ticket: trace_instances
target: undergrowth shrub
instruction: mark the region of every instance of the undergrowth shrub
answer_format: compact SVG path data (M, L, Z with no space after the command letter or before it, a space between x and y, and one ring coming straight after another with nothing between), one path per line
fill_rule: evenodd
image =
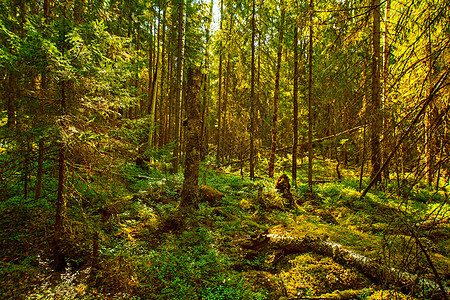
M243 297L249 293L244 291L239 279L235 279L230 272L230 263L228 257L220 253L215 247L210 233L206 229L199 228L178 235L170 234L164 235L165 240L155 250L135 249L122 249L122 262L126 261L129 267L123 269L130 273L128 277L134 278L134 282L128 281L128 288L132 287L134 294L156 300L171 299L197 299L202 297L206 299L258 299L251 296ZM115 272L117 276L124 282L120 272Z

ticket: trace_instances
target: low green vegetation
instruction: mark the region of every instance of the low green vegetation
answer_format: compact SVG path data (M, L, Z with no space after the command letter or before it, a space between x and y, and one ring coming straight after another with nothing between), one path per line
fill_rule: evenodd
M0 294L5 299L171 299L294 299L298 297L330 297L326 299L411 299L395 287L372 281L354 269L340 265L330 257L311 253L284 253L277 250L253 253L240 248L235 242L262 232L295 236L310 236L340 244L350 250L388 265L434 280L429 263L412 235L411 229L418 237L446 285L450 279L450 257L448 243L450 239L449 208L445 192L435 192L419 186L410 190L408 195L398 195L394 186L374 190L361 200L357 180L347 179L341 182L332 181L314 185L313 194L308 193L307 186L300 180L292 190L296 203L290 207L275 189L275 180L264 178L253 181L241 177L239 169L217 170L204 163L201 168L200 183L208 187L207 194L217 190L220 197L212 202L201 202L196 209L180 210L178 203L183 176L166 174L162 166L150 167L148 171L124 163L114 185L108 184L108 177L97 176L78 182L77 192L65 205L64 252L67 258L67 268L65 273L56 276L51 269L52 213L48 202L22 203L12 198L0 204L2 216L0 242L2 246L0 272L3 279ZM98 232L99 254L99 268L91 268L94 232ZM419 225L422 220L436 220L433 228ZM347 294L354 298L337 298Z

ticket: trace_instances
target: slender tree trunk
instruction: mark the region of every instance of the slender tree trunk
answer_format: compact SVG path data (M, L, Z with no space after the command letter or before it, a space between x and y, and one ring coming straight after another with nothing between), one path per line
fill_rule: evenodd
M50 23L49 16L50 16L49 11L50 13L50 0L44 0L43 3L43 12L45 20L45 23L48 24Z
M158 99L157 95L159 71L160 52L161 34L161 14L159 11L158 18L158 22L159 26L157 28L157 44L155 48L156 51L155 64L151 87L149 91L150 93L150 102L151 106L149 110L150 110L150 123L149 134L150 132L149 141L150 148L152 145L157 146L157 140L158 126L151 130L151 127L157 124L158 120L157 116L158 106Z
M29 152L30 148L29 139L30 138L26 137L26 141L24 147L24 172L23 181L24 179L24 196L25 202L28 198L29 188L29 165L30 161L29 156Z
M425 150L426 168L425 168L427 183L429 187L433 186L434 174L435 171L434 168L436 152L436 142L434 128L433 124L437 115L437 110L436 106L432 102L425 113ZM428 42L426 46L426 51L428 70L428 79L429 77L428 85L429 93L431 94L433 86L434 72L432 52L431 27L429 27L428 38Z
M92 253L92 267L94 270L94 271L98 269L99 267L99 233L98 231L94 229L94 231L92 239L92 248L93 246Z
M251 85L250 106L250 178L254 180L255 174L255 167L254 163L255 151L254 141L255 129L255 117L254 113L255 99L255 42L256 26L255 21L256 7L255 0L252 0L252 19L251 24L252 30L251 53L251 80L250 87Z
M298 29L297 25L294 25L294 66L293 99L293 137L292 160L292 181L295 188L297 185L297 154L298 148L297 150L298 144L298 78L299 74L298 65Z
M160 101L159 99L160 104L159 117L160 122L159 133L159 139L158 143L159 147L163 147L165 139L167 124L167 105L165 97L166 91L165 78L166 64L165 56L166 50L166 10L164 6L163 18L162 23L162 38L161 36L162 43L161 48L162 46L161 55L161 69L160 92Z
M221 121L222 117L222 88L223 66L223 49L222 40L220 40L219 45L219 57L218 90L217 113L217 140L216 165L219 166L221 159L221 144L222 136L221 138L222 130L222 125ZM222 31L223 27L223 0L220 0L220 11L221 17L219 25L219 30Z
M363 177L364 173L365 158L366 146L366 128L364 125L363 130L363 145L361 157L360 173L359 180L359 190L362 190Z
M221 153L221 141L222 125L221 121L222 117L222 109L221 105L222 101L222 83L223 61L222 54L220 54L219 60L219 64L218 85L218 92L217 113L217 140L216 145L217 143L216 156L216 165L220 167Z
M63 232L62 217L62 211L64 199L64 186L65 176L64 172L65 158L65 150L63 145L61 144L59 149L58 168L58 187L56 203L55 222L54 243L53 247L54 261L54 271L60 271L64 270L65 266L65 258L62 252L62 236Z
M175 140L174 135L174 127L173 123L174 117L174 99L173 101L175 87L174 84L175 81L170 81L173 77L174 63L174 57L172 47L172 39L168 37L168 44L169 42L168 50L169 48L168 57L168 65L167 80L166 78L167 83L172 83L167 87L168 91L168 99L167 103L168 109L168 116L167 123L168 123L166 136L165 143L166 144Z
M45 143L43 137L40 137L38 145L38 154L37 169L35 191L35 202L41 197L42 189L43 168L44 154L44 149ZM43 70L41 74L41 81L40 86L41 92L40 96L45 102L45 99L48 95L48 81L47 70ZM44 7L43 5L45 23L48 24L50 23L49 16L49 0L44 0ZM42 102L39 108L40 114L44 115L44 110Z
M313 15L314 5L313 0L310 0L310 13L309 36L309 65L308 88L308 183L309 191L312 192L312 168L313 158L312 139L313 137L312 132L313 128L312 124L313 122L312 107L312 91L313 77L312 79L313 57Z
M272 126L272 141L271 150L268 169L269 177L274 177L276 151L277 143L278 107L280 76L282 53L284 22L284 4L282 0L280 2L281 16L279 32L279 42L277 56L277 62L275 78L275 83L273 103Z
M15 126L16 122L16 113L15 108L16 96L15 87L16 83L14 71L10 71L8 78L8 89L6 102L7 112L7 126L8 128L12 128Z
M65 147L64 142L59 142L58 167L58 183L56 204L55 215L55 222L54 243L53 247L54 261L54 270L58 272L65 269L65 258L62 249L63 221L62 223L62 211L64 203L64 196L65 174ZM67 102L66 99L66 82L63 78L60 82L61 93L60 114L64 117L66 113ZM65 29L64 27L62 36L64 41L66 36ZM63 55L65 51L64 45L61 50ZM64 128L64 123L60 124ZM64 121L64 118L60 118Z
M205 159L207 150L206 127L206 115L208 103L208 75L204 73L202 81L202 94L201 115L201 148L200 159L203 160ZM205 58L205 68L208 69L208 60L209 59Z
M39 141L38 147L38 151L37 172L36 176L35 195L35 200L38 200L41 196L42 186L43 170L43 166L44 146L44 141L42 137Z
M371 176L374 177L379 171L381 164L380 135L382 128L382 118L380 114L380 47L380 0L373 0L373 6L372 49L372 85L371 108L371 121L372 123L370 136L371 152L371 160L372 172ZM375 180L375 184L378 184L381 180L381 176L378 176Z
M174 132L174 136L176 143L173 153L172 166L173 167L172 171L174 174L178 173L179 163L179 156L181 144L180 131L180 116L181 112L182 90L183 90L182 85L183 58L183 46L184 24L184 1L179 1L178 8L178 28L177 51L177 60L175 96L175 117Z
M387 110L388 94L387 96L388 90L389 64L389 55L390 51L389 38L390 13L391 7L391 0L386 0L385 19L384 21L385 25L383 47L383 79L382 92L383 114L383 130L384 136L383 155L384 161L389 154L392 147L392 141L393 137L390 131L390 122L391 118L390 114ZM388 181L390 172L387 166L383 174L386 181Z
M223 141L222 144L222 165L223 163L224 156L226 156L228 152L228 145L226 136L227 130L227 120L228 90L229 86L230 64L230 59L228 55L227 62L224 91L223 96L223 109L222 115L223 115L222 136Z
M185 108L186 113L185 130L185 138L186 142L185 151L186 155L185 160L185 164L183 188L181 194L181 201L180 206L185 207L196 203L199 195L198 183L201 140L200 107L200 95L202 75L200 69L194 68L189 68L187 76L187 84Z
M146 114L150 114L151 112L151 108L153 104L152 102L152 98L153 92L152 94L153 74L153 64L154 66L153 60L154 54L153 56L154 51L153 38L153 25L151 25L150 30L151 33L150 36L148 44L148 77L147 98L147 107Z

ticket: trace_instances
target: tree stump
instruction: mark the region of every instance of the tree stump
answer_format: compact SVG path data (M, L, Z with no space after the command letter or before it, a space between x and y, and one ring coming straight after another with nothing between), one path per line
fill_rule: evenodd
M289 179L286 174L283 174L277 179L275 187L278 193L280 193L282 197L288 200L288 205L292 205L294 202L293 196L291 192L290 191L291 185L290 187Z

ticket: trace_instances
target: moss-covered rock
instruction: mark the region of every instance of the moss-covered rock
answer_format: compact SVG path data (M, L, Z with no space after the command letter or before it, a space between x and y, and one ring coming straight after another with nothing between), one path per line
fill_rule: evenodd
M211 206L215 206L225 195L216 189L210 186L205 185L201 185L199 186L200 194L200 201L203 202L208 202Z

